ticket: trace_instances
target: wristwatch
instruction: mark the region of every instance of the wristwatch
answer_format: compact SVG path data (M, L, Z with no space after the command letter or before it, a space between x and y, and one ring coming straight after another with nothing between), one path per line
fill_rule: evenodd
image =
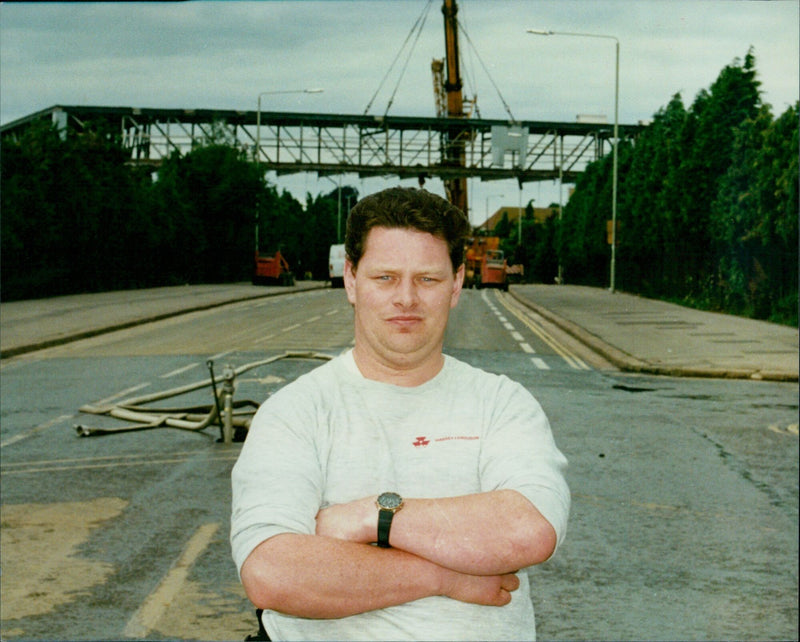
M377 536L377 546L384 548L390 548L389 535L393 518L395 514L403 507L404 502L401 496L393 492L385 492L378 496L376 504L379 510Z

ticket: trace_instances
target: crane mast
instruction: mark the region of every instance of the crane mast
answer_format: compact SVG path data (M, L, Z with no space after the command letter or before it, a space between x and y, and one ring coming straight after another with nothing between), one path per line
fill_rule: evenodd
M460 74L457 24L457 13L458 9L455 0L444 0L442 10L444 17L446 62L447 72L445 87L447 97L448 117L463 117L463 107L462 84Z
M458 8L455 0L444 0L442 8L444 19L446 63L446 78L444 82L444 91L446 95L447 114L449 118L465 118L459 62L457 15ZM465 141L463 136L457 128L444 134L444 162L455 167L465 167ZM468 214L467 191L467 179L455 177L444 181L448 200ZM441 111L439 105L441 96L437 93L437 112ZM437 72L434 68L434 79Z

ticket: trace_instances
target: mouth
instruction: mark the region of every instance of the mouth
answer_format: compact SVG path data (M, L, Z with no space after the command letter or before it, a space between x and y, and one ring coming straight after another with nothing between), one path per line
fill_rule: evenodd
M417 325L422 323L423 319L421 316L413 315L398 315L387 319L388 323L401 329L410 329Z

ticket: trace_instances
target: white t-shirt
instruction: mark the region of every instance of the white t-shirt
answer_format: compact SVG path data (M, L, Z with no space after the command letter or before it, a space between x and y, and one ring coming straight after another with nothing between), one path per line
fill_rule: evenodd
M321 366L276 392L256 413L232 476L233 494L231 541L234 561L240 570L246 558L258 544L282 532L314 534L316 513L322 508L391 490L407 498L449 497L512 488L527 497L553 526L560 544L566 531L571 496L563 476L567 461L556 446L545 414L530 392L506 377L487 373L446 355L441 373L418 387L400 387L363 378L349 352ZM299 618L269 611L264 612L264 623L272 639L334 640L535 639L535 621L526 572L518 572L521 584L506 607L478 606L443 597L429 597L402 605L344 618L325 620Z

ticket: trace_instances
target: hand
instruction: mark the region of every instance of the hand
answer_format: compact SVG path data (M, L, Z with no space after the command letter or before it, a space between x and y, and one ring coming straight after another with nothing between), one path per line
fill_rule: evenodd
M483 576L469 575L443 569L442 595L464 602L490 606L504 606L511 602L511 593L519 588L520 582L518 577L514 574Z
M375 504L376 498L373 496L341 504L336 504L320 510L316 517L316 534L353 542L368 544L377 541L377 529L378 511Z

